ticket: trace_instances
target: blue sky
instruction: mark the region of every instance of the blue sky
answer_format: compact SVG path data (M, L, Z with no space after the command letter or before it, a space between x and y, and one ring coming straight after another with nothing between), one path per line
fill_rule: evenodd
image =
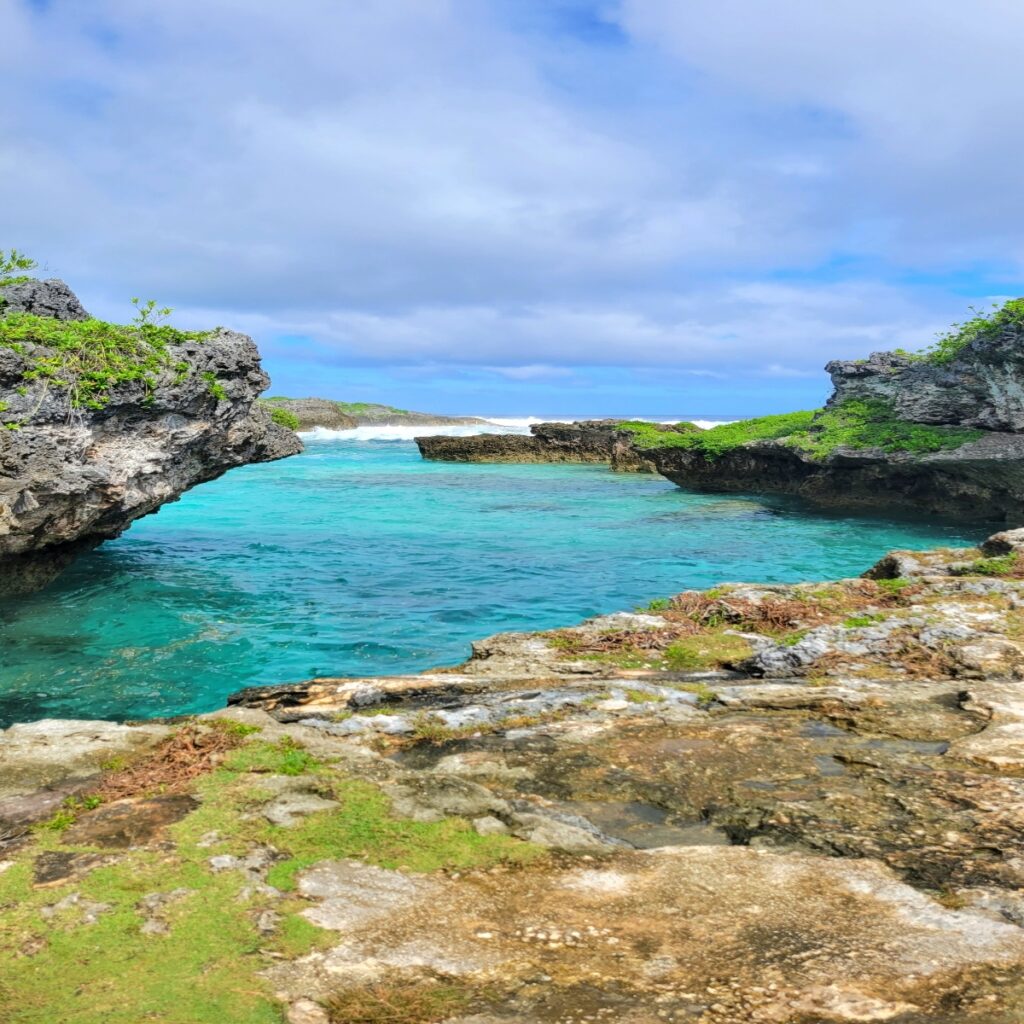
M1022 292L1024 193L1019 42L1024 36L1024 7L1015 0L829 0L374 0L295 0L286 6L221 0L0 0L0 172L8 199L0 210L0 245L25 249L71 283L96 315L125 318L132 294L170 304L183 327L222 323L254 334L279 393L322 395L463 413L731 417L819 405L829 391L824 362L893 346L920 347L968 308Z

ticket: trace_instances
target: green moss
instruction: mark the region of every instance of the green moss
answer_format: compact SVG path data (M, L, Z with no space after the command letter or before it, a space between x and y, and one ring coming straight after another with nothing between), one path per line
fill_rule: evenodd
M664 652L664 662L669 669L676 671L685 671L716 668L749 658L753 652L749 643L741 637L727 633L707 633L685 638L670 645Z
M293 958L338 940L298 915L307 902L287 897L269 904L241 871L212 871L208 859L218 853L246 854L254 844L272 844L284 858L271 869L269 882L288 892L301 868L325 859L355 856L384 867L421 871L492 866L504 862L528 862L545 854L540 848L505 836L479 836L462 818L424 824L395 818L382 791L308 757L303 766L316 790L331 794L341 807L312 815L293 828L274 827L255 811L268 794L259 792L261 775L286 771L295 764L296 745L252 741L195 784L201 806L167 830L173 845L122 851L116 861L56 887L34 889L32 861L41 848L86 853L86 848L63 845L63 833L48 831L14 855L16 863L0 875L0 1001L4 1024L139 1024L142 1020L176 1024L281 1024L281 1009L260 973L282 955ZM142 934L144 896L186 890L158 911L169 930L163 934ZM93 925L81 922L81 904L45 918L41 911L74 892L84 901L105 905ZM273 935L261 935L255 924L261 911L270 906L282 917ZM206 836L213 831L223 838L211 847Z
M884 620L886 616L880 612L873 614L863 614L848 617L842 624L845 628L859 628L868 626Z
M629 689L624 692L624 696L627 701L634 704L655 703L660 703L664 701L664 697L659 694L637 689Z
M957 448L984 435L980 430L913 423L895 418L889 405L881 400L851 400L832 408L761 417L722 425L692 434L650 434L650 448L680 447L702 452L708 461L749 442L771 440L783 441L817 459L823 459L840 447L859 449L878 448L889 453L904 452L920 454Z
M782 646L789 647L794 646L802 640L810 631L809 629L800 629L782 636L778 641Z
M978 559L965 566L953 570L954 574L960 576L980 575L985 576L1009 576L1020 575L1022 570L1021 558L1016 551L1005 555Z
M904 452L922 454L957 448L984 435L983 431L957 427L924 425L896 419L890 406L882 400L849 400L841 405L821 411L807 430L794 433L788 442L818 459L824 458L840 447L859 449L877 448L890 453Z
M703 433L702 429L693 423L685 421L674 424L668 429L663 425L642 421L623 421L617 425L617 429L626 431L633 435L635 443L642 448L670 447L679 446L689 447L684 438Z
M26 313L14 313L0 318L0 346L25 354L33 344L45 347L31 356L24 380L41 382L66 393L71 408L103 409L109 401L113 390L120 385L133 382L142 383L149 398L156 387L158 375L172 366L169 346L189 341L202 342L211 332L187 332L145 321L126 326L113 324L93 318L81 321L62 321Z
M707 708L718 699L717 693L703 682L679 684L676 688L682 691L691 693L695 695L697 699L697 706L701 708Z
M276 424L291 430L298 430L300 426L300 421L298 416L289 410L279 407L271 408L270 414L272 421Z
M896 578L892 579L879 579L874 581L879 588L894 596L899 594L904 590L911 585L911 581L904 578Z
M225 760L225 769L236 772L261 772L294 776L320 768L320 763L301 746L287 737L276 744L258 743L251 743L238 748L230 753Z

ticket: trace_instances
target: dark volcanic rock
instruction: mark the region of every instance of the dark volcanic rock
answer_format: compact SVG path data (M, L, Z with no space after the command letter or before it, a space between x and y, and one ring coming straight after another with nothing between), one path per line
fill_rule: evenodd
M7 286L0 293L0 314L17 313L26 313L63 320L87 320L89 315L66 283L58 279L41 280L32 279Z
M545 458L541 444L536 437L525 435L481 434L462 437L440 435L414 438L424 459L457 462L510 462L514 463L531 462L558 461Z
M654 472L654 462L638 453L635 436L630 431L621 429L622 420L606 419L566 423L550 422L530 425L531 435L476 435L464 437L429 436L415 438L424 458L442 461L482 462L608 463L613 470L628 472ZM673 431L676 427L653 424L654 430Z
M894 422L985 431L955 448L938 451L887 451L879 448L838 446L822 457L791 446L785 438L752 441L710 456L697 449L667 448L643 452L663 475L683 487L722 492L775 492L796 495L826 506L846 508L903 508L917 513L1024 522L1024 329L1011 322L993 324L946 362L897 352L875 353L867 360L830 362L827 367L836 388L827 409L841 409L845 403L867 403Z
M658 472L683 487L713 492L749 493L766 492L795 495L823 506L841 508L901 508L921 514L934 514L977 519L1003 519L1015 522L1024 519L1024 435L991 433L953 450L927 454L885 453L875 449L839 449L821 461L780 441L765 441L739 446L709 461L700 450L677 448L647 450L641 453L652 460Z
M170 345L168 366L158 374L156 388L148 395L143 381L131 380L115 384L103 409L70 408L66 392L24 376L45 349L28 343L22 352L0 348L0 395L5 421L20 424L19 429L0 429L0 560L7 594L35 589L49 581L80 553L122 533L135 519L155 511L196 484L216 478L234 466L277 459L298 453L303 446L294 433L275 424L255 400L269 382L252 338L222 328L203 340ZM33 302L38 309L82 310L59 281L46 299L37 289Z
M919 423L960 425L995 431L1024 432L1024 328L1007 324L996 333L988 333L969 344L950 362L939 364L891 352L873 353L866 361L833 361L826 366L836 391L828 404L837 405L849 399L881 399L889 403L899 418Z

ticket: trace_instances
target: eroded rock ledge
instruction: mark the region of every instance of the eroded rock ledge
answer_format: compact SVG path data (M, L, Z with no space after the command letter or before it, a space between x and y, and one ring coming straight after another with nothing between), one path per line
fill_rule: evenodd
M729 427L730 436L704 446L653 445L642 453L664 476L683 487L720 492L773 492L797 495L820 505L851 509L903 508L922 514L1003 520L1017 526L1024 518L1024 300L1011 300L995 313L976 318L923 353L881 352L865 360L829 362L834 392L826 406L807 422L810 412L761 418Z
M275 424L255 400L269 383L252 338L220 328L201 339L168 345L166 363L154 373L152 386L139 377L112 381L100 409L74 404L65 388L34 372L42 361L55 359L60 353L30 339L0 348L0 560L6 594L34 590L45 584L82 552L122 533L135 519L156 511L196 484L216 478L232 467L286 457L302 450L295 433ZM7 288L0 315L26 313L59 321L86 321L87 315L64 282L32 282Z
M621 426L626 421L611 419L562 423L558 422L531 424L531 435L484 434L461 437L439 436L422 436L415 439L424 459L442 461L484 463L608 463L613 470L623 472L654 472L654 462L640 454L636 434ZM651 432L675 432L679 427L650 423L648 427Z
M918 1024L1017 1024L1024 1005L1024 532L1010 530L975 548L891 553L859 579L791 585L729 584L543 634L501 634L478 643L465 665L407 677L317 680L241 691L229 709L188 724L37 723L0 733L0 821L8 843L0 966L11 993L53 977L51 1001L73 991L77 1012L110 999L103 975L81 976L98 951L96 922L118 920L116 963L143 962L154 940L180 952L163 969L191 970L178 936L224 935L188 987L216 1006L212 980L230 976L231 1012L282 1002L288 1024L341 1024L387 1004L453 1024L567 1024L586 1018L642 1024L837 1024L878 1021ZM118 996L155 1010L143 970L122 981ZM154 778L186 780L154 797ZM25 1022L60 1019L56 1003ZM49 826L31 833L32 812Z

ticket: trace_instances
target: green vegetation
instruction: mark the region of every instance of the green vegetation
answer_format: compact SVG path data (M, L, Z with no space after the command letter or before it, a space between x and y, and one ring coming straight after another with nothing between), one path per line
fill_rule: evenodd
M287 409L276 407L270 409L270 415L273 422L278 425L294 431L299 429L300 425L300 421L297 415Z
M872 614L864 614L851 616L844 620L842 624L845 628L860 628L872 625L882 621L887 617L881 613L874 613Z
M911 581L905 578L894 578L892 579L881 579L875 580L876 585L884 591L893 596L897 596L904 590L911 585Z
M660 703L664 701L664 697L659 694L637 689L627 689L624 693L625 700L632 704Z
M0 249L0 288L30 280L30 278L25 272L37 268L37 262L19 251L12 248L8 250ZM0 309L4 303L2 296L0 296Z
M953 325L949 331L940 335L934 343L919 353L908 353L899 349L900 354L937 365L944 365L954 360L965 347L978 340L992 340L1007 333L1017 337L1024 333L1024 298L1010 299L1003 304L994 303L989 311L980 311L970 306L973 316L967 320Z
M335 400L333 404L343 413L353 416L365 415L378 412L383 413L391 413L399 415L405 415L410 414L408 410L378 403L354 402L347 402ZM279 403L292 401L296 399L286 396L268 396L260 400L266 403Z
M717 693L703 682L678 684L676 689L694 694L697 698L696 702L698 707L705 709L715 702L718 698Z
M710 460L727 451L751 441L776 439L790 436L808 427L816 414L814 410L761 417L722 425L705 430L697 428L688 432L669 431L665 432L654 429L651 424L624 423L620 426L634 434L639 447L659 448L678 447L700 451Z
M29 845L8 855L16 862L0 875L3 926L0 930L0 998L5 1024L133 1024L148 1020L179 1024L281 1024L281 1009L259 972L283 956L294 958L338 940L298 915L309 903L291 895L299 870L322 859L358 857L379 866L417 871L491 866L505 862L525 863L544 855L542 849L506 836L480 836L462 818L423 823L395 818L382 791L314 758L296 743L252 741L231 751L221 765L194 782L201 806L167 830L169 843L117 852L117 859L56 886L35 887L32 864L41 850L89 855L95 848L67 844L67 830L40 830ZM291 829L271 825L257 810L270 794L260 786L267 774L298 774L308 777L312 788L339 802L338 808L313 814ZM226 854L244 856L257 844L273 845L284 857L270 869L269 881L287 893L271 903L241 870L212 870L210 857ZM271 907L280 917L272 934L258 931L259 914ZM424 1016L408 1020L433 1020L428 1012L450 1003L437 997L424 998ZM156 910L146 911L146 899L157 893L165 897ZM141 931L148 914L164 927ZM384 1017L333 1017L337 1020L388 1020Z
M817 458L823 458L839 447L859 449L877 448L890 453L905 452L921 454L957 448L982 436L985 432L975 429L926 425L895 419L889 405L882 400L849 400L841 405L820 411L809 430L793 434L790 443Z
M952 570L955 575L962 576L978 575L1003 577L1008 576L1024 576L1024 562L1018 552L1011 552L1005 555L983 558L978 559L962 567Z
M203 371L202 378L206 384L208 392L215 400L220 401L226 400L228 396L227 391L219 381L214 371Z
M618 429L627 431L632 434L638 447L659 447L688 446L682 439L691 435L703 433L702 429L691 422L685 421L674 424L667 428L663 425L642 421L625 421L617 425Z
M139 307L139 313L131 325L118 325L92 318L82 321L63 321L26 313L14 313L0 319L0 345L26 355L33 343L49 350L32 353L24 380L43 382L47 388L56 388L66 393L71 408L102 409L109 402L112 390L122 384L138 382L143 385L147 399L151 400L160 373L168 369L175 370L180 381L189 371L186 362L174 362L168 347L188 341L203 342L211 332L187 332L154 322L154 316L165 315L151 303ZM226 393L211 373L210 390Z
M667 647L663 655L666 666L672 671L689 671L716 668L749 658L753 653L750 644L741 637L733 634L712 632L685 638L677 641Z
M837 407L768 416L722 425L692 434L654 433L651 447L682 447L702 452L709 461L735 448L753 441L778 440L803 451L815 459L823 459L840 447L859 449L877 448L889 453L904 452L920 454L957 448L982 436L984 431L956 427L924 425L894 418L890 405L880 400L850 400ZM646 443L649 435L636 433Z

